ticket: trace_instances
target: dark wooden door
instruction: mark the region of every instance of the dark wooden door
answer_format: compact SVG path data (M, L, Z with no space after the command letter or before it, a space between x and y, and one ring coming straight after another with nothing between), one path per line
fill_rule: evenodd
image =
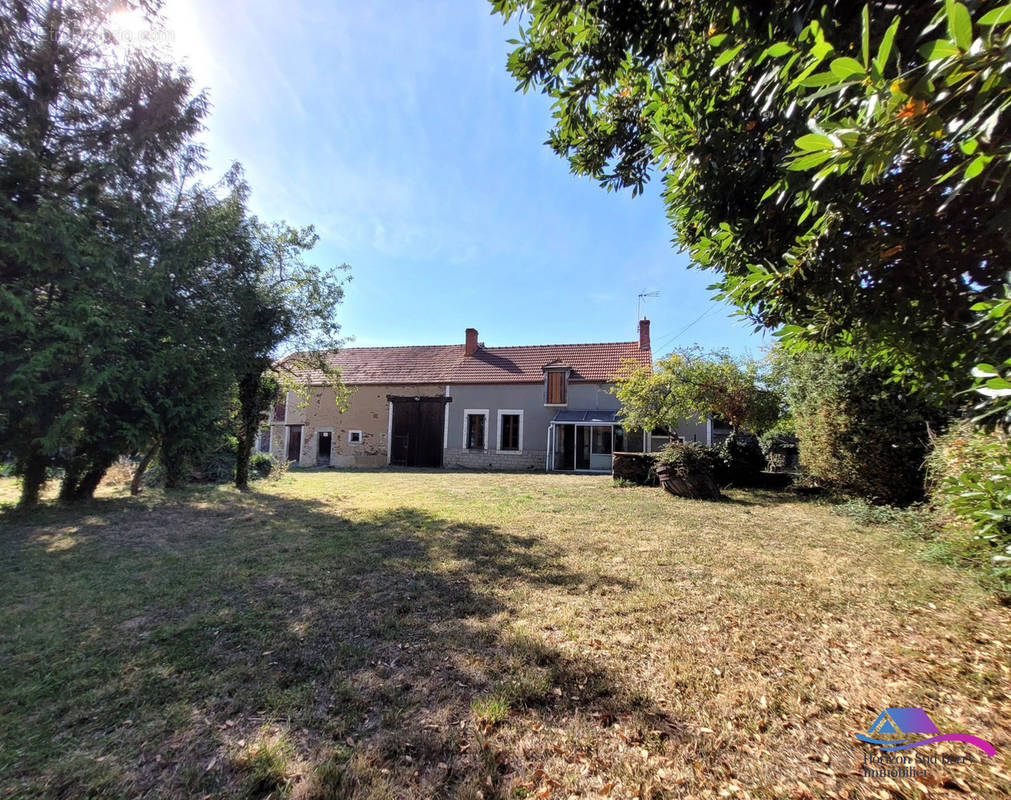
M591 428L584 426L574 426L576 431L576 453L575 468L578 470L589 470L591 465L590 458L591 432Z
M392 417L391 462L396 465L422 467L440 467L442 462L446 397L391 398L393 406Z
M317 465L329 465L331 457L332 443L332 433L328 431L324 431L317 434L318 439L317 452Z
M288 426L287 461L300 461L302 426L298 425Z
M555 465L555 469L569 471L574 470L575 441L575 426L571 425L561 425L556 427L556 435L560 435L561 441L561 452L559 460Z

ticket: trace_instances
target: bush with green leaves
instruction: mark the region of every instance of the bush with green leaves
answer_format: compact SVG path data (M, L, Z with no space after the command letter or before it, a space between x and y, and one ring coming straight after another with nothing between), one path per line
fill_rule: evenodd
M226 449L213 451L205 456L193 476L198 480L218 484L232 482L235 473L236 459L235 453Z
M720 464L716 477L722 485L732 484L738 486L748 486L754 484L766 465L766 460L763 454L757 437L751 434L733 433L721 442L715 448Z
M932 501L957 535L961 534L961 554L983 565L987 572L1000 581L1006 591L1011 592L1011 437L1002 431L987 431L973 428L970 423L962 422L937 439L928 460L929 487Z
M819 485L845 494L859 496L880 503L903 504L922 498L924 488L924 462L930 443L930 431L940 429L947 414L920 394L911 392L891 380L890 370L868 366L858 360L812 351L795 356L778 350L776 357L783 359L789 376L787 394L799 442L801 467Z
M973 368L972 374L975 379L974 390L981 398L976 408L979 422L992 426L999 426L1006 431L1011 430L1011 281L1005 279L1002 298L980 302L972 308L979 316L977 324L981 336L988 344L992 363L980 363Z
M683 475L705 475L716 479L723 467L722 463L715 449L695 443L685 443L673 442L656 456L656 463L658 468L665 467Z
M250 468L257 477L262 478L266 478L276 471L279 462L272 456L266 453L259 452L253 454L250 460Z

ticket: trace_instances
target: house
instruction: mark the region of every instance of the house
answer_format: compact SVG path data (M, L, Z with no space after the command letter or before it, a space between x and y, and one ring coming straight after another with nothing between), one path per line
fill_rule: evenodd
M292 392L272 410L269 428L264 430L257 448L303 466L372 467L388 465L428 467L609 472L612 450L649 450L649 435L623 431L619 417L620 403L611 392L615 376L627 361L649 366L652 362L648 319L639 322L639 341L610 343L488 347L479 341L477 329L467 328L463 345L345 348L327 355L352 391L347 411L338 412L332 390L322 386L322 375L306 375L310 383L319 382L307 405ZM688 441L710 441L711 431L708 422L684 423L676 433Z

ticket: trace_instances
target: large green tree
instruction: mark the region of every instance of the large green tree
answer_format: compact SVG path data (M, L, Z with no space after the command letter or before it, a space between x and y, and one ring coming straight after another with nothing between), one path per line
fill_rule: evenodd
M22 483L22 506L36 502L49 465L61 458L68 468L67 496L86 492L113 453L93 439L89 447L79 448L82 431L111 421L104 413L116 402L102 392L118 382L111 379L118 369L131 381L130 362L121 361L133 343L152 335L142 320L133 315L129 300L143 296L144 275L152 262L154 229L182 152L207 111L204 96L191 94L191 78L147 53L119 50L107 23L110 4L88 0L12 0L0 15L0 387L0 448L12 452ZM103 441L122 443L119 433ZM153 9L153 3L123 5Z
M492 0L497 11L519 22L520 36L507 64L522 89L537 88L555 100L549 144L579 173L596 179L609 189L641 190L654 173L663 176L665 201L678 243L688 250L695 264L718 273L716 287L758 325L777 328L793 346L826 346L880 365L911 384L947 393L951 377L967 386L969 368L995 348L975 323L979 305L1002 295L1009 258L1011 208L1006 199L1011 154L1009 40L1011 6L993 2L895 2L883 4L709 0L608 2L604 0Z
M235 285L230 295L229 326L232 332L229 362L237 388L235 431L237 442L235 483L240 490L248 487L250 454L268 407L283 392L292 390L306 401L315 387L323 385L333 389L338 407L344 406L347 390L327 355L342 344L338 311L343 299L347 265L325 270L305 260L319 239L312 227L296 228L283 223L267 224L249 214L245 207L249 191L238 170L232 173L233 189L229 204L235 235L231 259L235 269ZM281 347L294 351L284 359L276 358Z
M113 4L91 0L23 0L5 4L0 20L0 451L13 454L22 485L22 506L34 505L51 466L63 467L62 500L89 498L112 462L122 454L140 454L145 467L159 450L169 487L180 484L193 464L224 435L237 438L236 484L247 485L249 454L264 410L284 384L308 391L298 379L310 370L339 389L339 377L314 350L339 345L336 311L343 295L342 273L308 264L303 257L317 241L313 230L263 223L247 211L248 189L237 166L215 185L198 184L203 152L192 140L208 107L204 95L193 95L188 74L160 60L158 53L126 48L117 43L108 15L115 9L144 9L155 24L160 3L155 0ZM285 346L308 354L286 362L301 369L274 369L275 356Z

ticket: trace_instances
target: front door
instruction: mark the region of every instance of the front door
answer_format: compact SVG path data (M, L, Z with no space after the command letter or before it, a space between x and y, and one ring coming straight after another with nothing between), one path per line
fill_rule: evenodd
M556 458L555 469L568 471L574 469L575 445L575 425L558 425L556 428L556 434L559 445L556 449Z
M290 462L300 460L301 449L302 425L290 425L288 429L287 460Z
M329 465L331 459L332 433L329 431L323 431L318 433L317 450L317 465Z
M576 432L576 437L575 470L589 470L591 466L590 446L591 442L590 428L586 426L581 425L575 426Z
M418 467L438 467L442 465L445 412L445 404L449 398L438 397L389 397L392 407L392 432L390 462L395 465Z

